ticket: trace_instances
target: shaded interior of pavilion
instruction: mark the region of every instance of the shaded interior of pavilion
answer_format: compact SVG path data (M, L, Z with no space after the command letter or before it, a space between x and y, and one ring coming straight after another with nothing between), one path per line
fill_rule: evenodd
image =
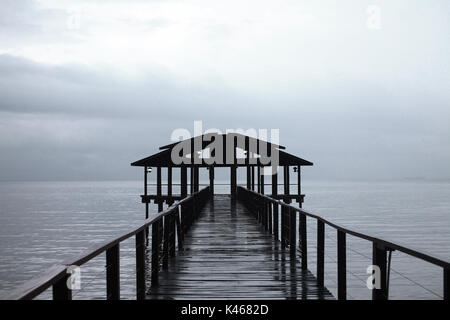
M220 193L229 193L232 199L236 197L237 187L239 185L260 193L265 194L288 203L296 202L301 206L304 200L301 185L301 167L314 165L311 162L286 152L284 146L248 136L235 133L221 134L214 133L195 137L160 147L159 152L134 162L130 165L143 167L144 183L144 192L141 196L142 202L146 204L147 210L150 203L156 204L159 211L163 210L165 205L170 205L174 202L200 190L202 187L209 186L211 194ZM219 178L215 176L220 172Z

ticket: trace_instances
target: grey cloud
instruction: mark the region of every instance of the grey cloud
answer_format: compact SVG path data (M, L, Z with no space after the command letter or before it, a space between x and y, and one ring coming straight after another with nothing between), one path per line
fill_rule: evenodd
M281 143L290 151L314 162L316 167L305 169L305 177L325 179L393 179L416 176L438 179L450 177L450 160L448 119L450 115L446 102L423 94L410 98L404 92L394 93L368 83L353 83L341 84L342 90L327 90L329 84L317 85L314 90L303 90L297 95L279 97L273 96L269 99L241 94L215 86L207 87L184 86L167 75L153 75L140 82L127 82L103 70L83 69L72 66L52 67L13 57L2 56L0 60L1 80L0 125L2 157L0 165L2 169L0 179L106 179L140 177L137 169L128 167L130 162L157 151L157 147L167 143L173 129L183 127L193 131L193 120L204 120L204 128L280 128ZM28 163L39 170L22 170Z
M129 166L130 162L156 152L158 147L168 143L172 130L181 127L192 130L193 120L204 120L204 128L280 128L281 143L291 152L314 162L315 166L304 170L305 177L311 179L398 179L421 176L431 179L450 179L450 110L448 48L436 33L437 26L430 24L434 17L441 31L449 26L442 14L436 15L436 9L448 7L448 1L428 6L415 34L410 34L411 16L398 28L387 28L386 33L365 38L360 42L349 39L327 39L331 44L317 42L318 48L310 48L311 56L320 55L324 64L307 65L308 61L285 63L279 68L280 61L271 58L271 52L265 52L272 67L268 72L265 65L256 66L284 90L277 91L269 86L262 86L250 91L237 86L229 87L218 77L206 84L194 83L160 68L151 67L141 70L145 76L139 79L125 78L107 66L47 65L11 55L0 55L0 179L115 179L140 178L141 171ZM3 45L37 42L60 41L62 37L75 42L58 27L65 23L65 12L37 10L33 1L4 1L0 13L0 39ZM229 36L226 26L210 26L210 39ZM48 19L50 30L40 30L40 19ZM392 23L397 18L387 9L385 23ZM340 49L333 61L326 60L334 56L323 50ZM168 21L155 21L148 26L156 28ZM290 67L298 68L297 73L286 75ZM396 7L407 6L409 2L396 2ZM388 37L388 32L394 32L396 36ZM382 6L389 8L386 1Z

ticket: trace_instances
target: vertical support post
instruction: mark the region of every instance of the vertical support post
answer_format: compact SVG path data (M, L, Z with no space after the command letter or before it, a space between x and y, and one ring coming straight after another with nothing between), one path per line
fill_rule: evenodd
M230 168L231 172L230 185L230 189L231 197L234 198L236 197L237 185L237 167L234 165L233 164Z
M183 166L180 168L180 172L181 178L180 176L181 184L181 197L183 198L187 196L187 167Z
M266 200L264 200L264 210L263 208L264 216L264 226L266 231L270 230L269 229L268 212L268 206L269 202Z
M278 240L279 238L279 207L278 203L274 203L273 206L273 231L275 239Z
M222 153L223 157L222 162L223 164L227 164L227 144L229 143L228 140L230 137L231 136L224 135L223 138L223 142Z
M120 255L119 244L117 244L110 248L106 250L106 260L107 272L106 276L107 284L106 282L107 290L107 300L120 300L120 258L119 260Z
M194 192L194 168L195 167L191 166L190 171L190 194L193 194Z
M273 204L270 200L268 203L268 222L269 224L268 229L270 234L272 234L273 230L273 223L272 212Z
M261 176L260 167L258 164L257 169L257 192L260 193L261 191Z
M161 196L162 194L162 182L161 167L157 167L157 196Z
M142 232L137 233L135 237L136 243L136 280L137 300L144 300L146 291L145 278L145 238L144 231L140 231Z
M158 212L161 212L163 209L163 202L161 198L162 194L162 172L161 174L162 169L161 167L157 167L157 196L158 196L156 201L158 205Z
M255 180L254 182L255 169L254 171L255 167L253 166L251 166L251 190L254 191L255 189Z
M281 247L284 248L285 248L286 244L286 218L285 220L286 213L286 209L284 205L281 205Z
M146 165L144 168L144 195L147 196L148 194L148 168ZM147 201L145 204L146 215L146 219L148 219L149 215L149 204Z
M449 301L450 299L450 269L448 268L444 268L443 271L443 299L447 301Z
M198 192L199 190L199 167L195 166L197 167L194 167L194 192Z
M181 209L180 211L180 206L177 206L175 213L175 219L177 232L178 250L182 250L183 248L183 231L181 223L180 215Z
M372 247L373 247L372 264L379 267L380 271L380 289L372 288L372 300L387 300L387 252L385 248L379 247L374 241Z
M144 168L144 195L147 196L148 194L148 168L146 165ZM145 218L148 219L149 217L149 200L146 199L145 206ZM149 229L147 226L146 231L146 243L148 246L148 239Z
M325 226L323 221L317 220L317 278L318 286L324 287L324 271L325 249Z
M169 255L170 257L174 257L175 255L175 245L176 233L175 218L175 214L178 212L175 210L173 210L169 216L170 218L170 238Z
M289 176L290 178L289 166L284 166L284 195L287 196L291 193L290 192L290 181ZM287 203L290 203L289 197L288 199L287 197L283 200Z
M294 210L289 208L287 211L289 215L289 229L290 237L289 241L290 251L291 258L295 257L296 247L296 212L298 212ZM302 265L303 263L303 251L302 253Z
M172 167L168 167L167 170L167 194L170 198L172 195ZM172 202L172 200L169 201Z
M250 160L249 161L250 157L250 143L249 139L250 139L247 135L245 138L245 151L246 155L245 160L245 164L247 167L248 168Z
M275 199L277 197L275 197L278 193L278 175L279 174L275 173L272 176L272 195Z
M250 190L251 188L251 171L250 166L247 165L246 169L247 173L247 189Z
M68 289L67 282L70 276L70 274L66 274L59 280L54 284L53 285L52 290L53 300L72 300L72 290Z
M337 253L338 259L337 263L338 283L338 300L346 300L347 295L346 272L346 236L345 232L337 230Z
M299 221L299 233L301 249L301 258L302 258L301 262L301 266L302 270L307 270L307 220L306 215L302 214L300 214Z
M161 220L157 221L152 224L152 245L151 266L152 264L151 273L151 285L154 286L158 284L159 262L159 257L160 245L159 247L160 230L159 225Z
M211 198L214 194L214 166L210 166L209 169L209 178L210 186L210 190Z
M168 265L169 251L169 238L170 226L170 221L169 223L170 218L169 215L167 215L163 217L163 254L162 252L163 258L163 269L167 269Z
M264 167L261 167L260 178L260 193L263 194L264 194Z

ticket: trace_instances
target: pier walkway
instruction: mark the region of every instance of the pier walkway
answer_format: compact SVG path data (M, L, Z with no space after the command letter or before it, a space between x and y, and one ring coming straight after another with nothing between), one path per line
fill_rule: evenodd
M152 299L309 299L334 299L326 288L317 286L317 280L310 271L301 269L298 256L290 258L289 250L281 247L280 242L274 240L273 236L262 227L241 202L237 201L232 201L229 195L214 195L213 199L209 200L185 237L182 251L177 252L176 256L170 259L168 268L159 272L159 284L150 288L147 298Z

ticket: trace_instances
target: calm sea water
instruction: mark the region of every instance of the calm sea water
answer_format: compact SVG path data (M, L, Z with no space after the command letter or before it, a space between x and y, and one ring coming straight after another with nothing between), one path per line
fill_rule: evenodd
M142 193L142 181L108 181L104 182L0 182L0 291L8 291L52 265L81 252L93 244L107 239L143 220L145 211L138 195ZM306 195L304 208L349 228L417 248L450 260L450 183L408 182L358 182L304 181L303 191ZM390 278L390 299L439 299L442 295L442 269L395 251L392 256L392 266ZM366 269L371 261L371 243L348 236L348 298L369 299L371 294L366 287ZM74 299L96 298L105 299L105 256L101 255L82 267L82 289L75 292ZM135 295L135 284L134 237L121 245L121 297L133 299ZM336 234L334 230L326 229L326 285L335 295L336 289ZM309 263L311 271L315 273L315 221L308 219ZM216 185L216 192L226 193L228 188ZM45 292L40 298L48 298L51 293Z

